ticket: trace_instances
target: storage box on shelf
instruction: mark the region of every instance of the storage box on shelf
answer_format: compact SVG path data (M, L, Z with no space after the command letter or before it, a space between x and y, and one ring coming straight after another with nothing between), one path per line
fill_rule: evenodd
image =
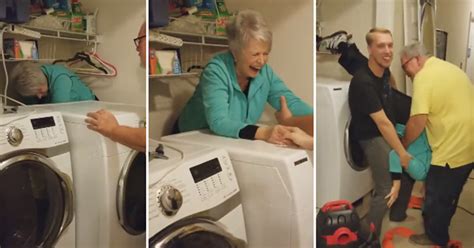
M166 30L161 29L157 30L150 30L150 48L154 49L158 51L163 50L179 50L179 58L181 70L184 73L172 74L161 72L164 74L153 74L154 70L150 70L150 78L159 78L190 77L194 77L199 76L199 73L192 72L188 73L189 68L198 67L204 67L209 60L215 54L228 48L227 39L226 37L222 36L183 32Z

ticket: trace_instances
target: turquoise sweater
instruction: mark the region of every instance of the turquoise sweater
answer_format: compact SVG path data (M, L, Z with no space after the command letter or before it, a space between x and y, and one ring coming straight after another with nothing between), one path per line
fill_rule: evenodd
M414 180L424 181L428 172L431 162L431 154L432 156L425 129L417 139L410 144L407 150L413 157L410 161L408 168L406 171ZM398 154L393 150L389 153L389 159L390 171L392 174L392 179L400 179L400 175L402 172L402 168ZM399 135L404 135L405 131L405 126L400 124L396 124L396 130Z
M208 128L218 135L237 138L239 137L239 131L247 125L255 125L261 117L267 102L275 109L280 110L280 96L285 96L287 101L288 106L295 116L308 115L313 113L312 108L305 103L291 92L279 77L276 75L268 64L263 67L255 78L251 79L249 86L248 97L242 91L238 83L234 63L233 55L229 52L225 52L217 55L208 63L201 76L199 84L190 100L188 101L179 118L179 128L181 132Z
M86 86L77 75L67 69L63 66L59 65L48 65L50 64L41 66L41 69L47 78L48 84L48 95L45 103L58 103L91 100L95 100L95 96L91 89Z

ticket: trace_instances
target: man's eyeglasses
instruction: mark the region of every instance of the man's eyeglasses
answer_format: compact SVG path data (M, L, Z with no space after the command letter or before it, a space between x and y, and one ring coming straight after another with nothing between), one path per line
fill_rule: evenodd
M406 66L409 62L415 58L417 58L415 57L417 56L413 57L409 59L406 61L404 61L406 62L402 64L402 69L405 70L406 70Z
M138 48L139 45L141 40L142 39L146 37L146 35L143 35L138 37L134 39L133 39L135 46Z

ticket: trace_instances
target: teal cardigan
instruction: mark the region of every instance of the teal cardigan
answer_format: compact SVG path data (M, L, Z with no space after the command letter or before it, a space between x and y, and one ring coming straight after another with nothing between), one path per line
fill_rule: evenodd
M407 170L405 171L414 179L420 181L424 181L428 172L431 162L431 157L432 153L427 138L426 131L424 130L417 139L410 144L407 150L412 156ZM402 168L398 154L393 150L389 153L389 159L390 171L392 175L392 179L400 179L400 175L402 172ZM396 129L398 134L402 136L405 132L405 126L400 124L396 124Z
M287 87L280 78L276 75L268 64L264 65L257 76L250 80L248 98L242 91L238 83L235 68L233 55L229 52L225 52L217 55L208 63L202 74L198 85L193 95L184 108L179 118L179 128L181 132L208 128L218 135L237 138L239 137L239 131L247 125L255 125L261 117L267 102L275 109L280 110L280 96L285 96L287 101L288 106L294 116L309 115L313 113L312 108L295 95Z
M48 94L47 98L45 102L50 103L56 103L69 102L91 100L95 100L95 96L91 89L86 86L77 75L72 72L65 67L60 65L51 65L42 65L41 68L47 79L48 83Z

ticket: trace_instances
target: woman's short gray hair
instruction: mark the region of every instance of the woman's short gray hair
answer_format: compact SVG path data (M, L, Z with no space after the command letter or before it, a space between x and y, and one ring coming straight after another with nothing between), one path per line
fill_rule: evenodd
M23 62L19 62L13 69L10 75L12 81L18 93L23 96L34 96L38 93L39 89L42 85L47 84L47 79L41 69L41 64L27 61Z
M230 50L235 53L244 48L247 44L249 40L254 39L262 41L268 44L271 50L272 40L272 33L268 27L263 17L259 12L252 10L242 10L227 24L226 29L228 40Z
M421 56L427 56L429 55L423 44L417 42L406 46L402 49L400 53L400 57L406 57L406 59L410 59L414 57Z

